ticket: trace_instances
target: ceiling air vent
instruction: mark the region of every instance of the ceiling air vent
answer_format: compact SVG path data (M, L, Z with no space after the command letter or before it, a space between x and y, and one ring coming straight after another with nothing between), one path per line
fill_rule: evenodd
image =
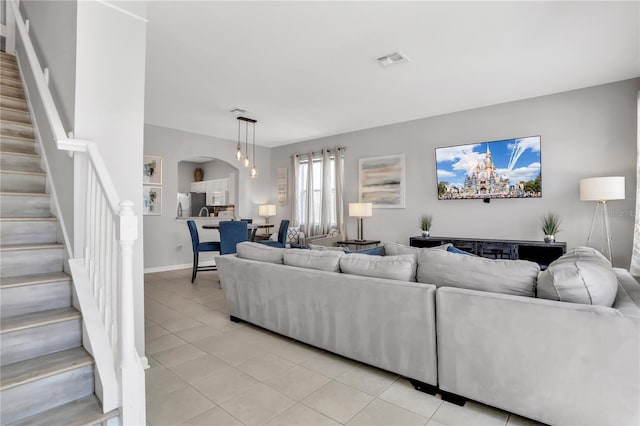
M408 62L410 60L402 52L399 51L377 58L378 63L382 66L385 67L396 64L404 62Z
M241 115L247 112L247 110L240 108L233 108L233 109L229 111L232 113Z

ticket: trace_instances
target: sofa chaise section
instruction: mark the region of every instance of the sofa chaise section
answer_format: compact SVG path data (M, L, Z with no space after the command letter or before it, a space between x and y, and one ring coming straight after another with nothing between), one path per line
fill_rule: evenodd
M436 291L439 389L550 424L559 425L640 425L640 316L640 285L626 270L614 269L619 287L613 308L523 297L456 288L441 287Z
M220 279L227 301L230 316L237 318L303 342L364 363L399 374L415 381L437 386L436 338L435 331L435 286L431 285L317 270L239 258L234 255L216 257Z

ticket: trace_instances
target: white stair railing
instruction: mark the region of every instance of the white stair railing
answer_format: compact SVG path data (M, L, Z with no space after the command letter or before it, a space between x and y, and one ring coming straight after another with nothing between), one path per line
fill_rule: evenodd
M69 264L88 339L84 344L94 357L102 391L101 396L104 413L120 407L123 425L146 425L144 370L135 346L134 325L133 272L133 245L138 237L138 219L133 210L134 203L120 200L95 142L67 138L43 71L28 33L28 24L22 19L17 0L7 0L7 22L15 23L15 27L2 28L7 40L6 46L15 46L15 36L20 38L26 63L19 63L22 73L30 70L35 81L37 95L45 112L58 149L67 151L74 157L74 241L70 242L63 221L61 227L70 258Z

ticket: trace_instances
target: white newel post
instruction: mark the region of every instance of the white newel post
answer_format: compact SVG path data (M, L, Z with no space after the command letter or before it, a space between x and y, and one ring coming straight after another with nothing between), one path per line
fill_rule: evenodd
M121 393L122 401L122 425L146 425L144 374L135 345L133 283L133 246L138 237L138 220L133 210L134 203L130 201L124 201L120 203L119 228L120 233L118 237L120 248L121 277L120 296L121 300L120 333L121 338L120 351Z

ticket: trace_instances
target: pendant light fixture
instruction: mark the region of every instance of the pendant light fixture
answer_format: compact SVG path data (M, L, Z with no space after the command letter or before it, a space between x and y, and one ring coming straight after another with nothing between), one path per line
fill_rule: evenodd
M257 177L258 173L256 168L255 159L255 128L256 120L240 116L237 117L238 123L238 140L236 154L236 159L243 162L245 169L250 167L250 177L253 178ZM252 131L253 159L253 163L251 160L249 155L248 140L249 127L251 124L253 128ZM241 142L241 122L244 122L245 128L245 151L243 156Z
M256 178L258 174L255 163L255 157L256 159L255 152L255 121L253 124L253 155L253 163L252 167L250 171L250 177L252 178Z
M241 161L243 157L241 149L240 139L241 123L239 119L238 122L238 134L237 145L236 158L238 161Z

